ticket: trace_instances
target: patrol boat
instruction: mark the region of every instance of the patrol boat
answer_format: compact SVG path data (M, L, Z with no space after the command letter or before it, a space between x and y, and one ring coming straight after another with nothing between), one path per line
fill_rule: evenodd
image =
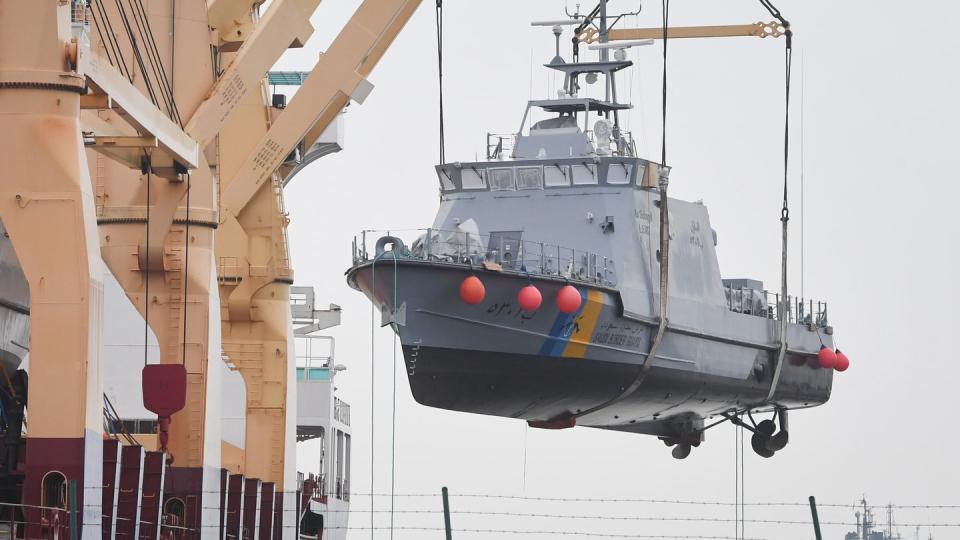
M371 299L401 340L411 392L418 403L444 409L522 419L535 427L557 429L577 425L658 436L680 460L703 441L706 428L727 420L753 431L753 449L768 458L788 443L787 410L823 405L830 396L834 371L848 368L847 356L834 351L826 303L768 292L758 279L723 279L717 262L717 237L704 204L665 197L670 168L638 156L633 137L620 126L619 113L632 107L617 100L615 76L632 65L622 49L648 43L606 44L607 21L598 19L601 37L597 61L564 60L560 54L561 23L556 24L557 55L545 67L563 74L563 89L551 99L528 101L519 130L514 135L488 135L486 160L442 163L434 167L442 194L435 221L408 246L399 236L367 231L353 241L353 266L346 272L348 284ZM598 97L586 97L584 84L605 84ZM772 417L755 422L752 413L770 413ZM575 18L578 31L594 21Z

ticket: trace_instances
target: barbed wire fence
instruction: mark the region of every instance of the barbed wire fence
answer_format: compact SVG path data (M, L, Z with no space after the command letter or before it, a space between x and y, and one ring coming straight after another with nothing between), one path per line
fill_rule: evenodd
M738 539L715 533L723 525L738 521L798 537L813 537L808 501L739 501L600 496L594 497L539 496L504 493L450 493L451 532L473 538L516 537L631 538ZM311 498L313 511L325 516L324 531L399 532L410 538L442 538L445 532L441 493L437 492L389 493L339 493L315 493ZM874 511L899 510L911 518L893 523L897 529L945 531L960 528L960 504L925 503L870 505L866 507ZM61 537L68 539L69 509L0 502L0 532L15 532L19 527L36 526L51 534L56 530ZM821 513L820 525L840 535L857 529L854 510L863 508L860 503L828 501L816 504ZM199 529L141 518L138 525L160 528L162 537L172 539L193 538L204 528L221 528L220 522L202 524ZM86 516L100 509L97 486L84 490ZM753 508L748 517L730 518L725 509L737 505ZM282 525L284 538L295 537L298 526L296 518ZM222 509L225 524L237 522L236 510ZM200 505L199 513L221 512L220 506ZM393 510L386 508L386 501L393 496L398 503ZM289 497L301 497L301 491L277 492ZM296 514L294 509L273 510L273 521L279 512ZM221 495L220 490L203 490L200 494ZM130 519L101 515L118 523ZM240 527L246 527L247 515L239 516ZM115 530L117 537L130 534ZM353 520L352 514L365 517ZM254 500L258 495L244 494ZM378 508L381 498L385 507Z

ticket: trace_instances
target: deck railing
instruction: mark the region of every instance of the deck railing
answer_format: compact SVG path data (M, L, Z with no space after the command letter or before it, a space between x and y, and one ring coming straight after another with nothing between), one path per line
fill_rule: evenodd
M786 315L789 323L800 324L822 328L828 327L827 308L827 303L810 299L805 299L794 296L788 296L785 305L781 301L781 293L744 287L724 286L728 309L734 312L757 316L779 321Z
M512 133L506 134L486 133L486 160L500 160L512 157L517 135ZM625 157L637 157L636 143L630 131L621 131L619 137L611 137L609 145L611 155ZM589 130L585 133L592 146L596 147L596 138L593 130Z
M335 396L334 399L334 419L348 426L350 425L350 405Z
M400 231L363 231L353 242L353 265L362 264L391 251L384 249L388 246L397 253L398 258L415 259L441 264L479 266L485 263L499 265L503 271L535 276L555 277L573 281L609 286L616 285L616 275L614 262L611 258L587 251L536 241L515 239L505 235L487 235L458 231L450 231L435 229L415 229ZM414 239L410 244L396 245L391 239L402 240L396 235L401 233Z

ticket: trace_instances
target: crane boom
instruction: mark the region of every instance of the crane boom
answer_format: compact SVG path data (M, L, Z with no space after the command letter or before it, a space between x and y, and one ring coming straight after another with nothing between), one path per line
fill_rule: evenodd
M200 105L187 124L186 130L203 145L209 143L216 135L247 93L256 88L269 69L294 41L305 42L314 30L308 19L320 1L275 0L252 33L241 45L236 56L216 82L209 95Z
M753 36L763 38L769 37L776 38L785 34L785 29L779 22L758 22L753 24L733 25L671 27L667 29L667 39L701 38L724 37L746 37ZM653 28L611 29L608 33L608 41L618 41L648 39L662 39L664 34L662 26ZM593 28L588 28L579 35L581 42L592 43L598 40L598 34Z
M240 213L265 180L269 179L293 149L311 128L323 130L352 99L361 103L373 88L366 78L420 3L420 0L365 0L342 30L326 52L322 54L311 72L321 74L307 79L290 103L256 145L247 153L248 157L233 178L227 182L223 195L223 207L234 213Z

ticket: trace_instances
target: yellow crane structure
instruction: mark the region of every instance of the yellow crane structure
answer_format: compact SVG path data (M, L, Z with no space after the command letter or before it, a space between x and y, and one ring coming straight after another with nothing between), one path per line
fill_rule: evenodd
M123 0L0 0L0 214L30 286L30 391L22 503L42 507L54 477L77 483L82 535L112 537L122 525L106 525L100 505L105 461L102 420L103 261L157 338L162 365L183 365L186 402L162 426L155 451L164 451L167 466L160 482L158 508L179 503L185 537L210 538L223 534L223 468L272 485L275 492L289 494L295 489L295 356L290 314L290 286L293 281L282 196L286 157L299 146L309 147L351 100L362 102L372 88L367 77L418 6L420 0L364 0L287 107L272 107L264 80L268 70L288 48L302 46L314 32L309 20L320 0L274 0L264 9L263 0ZM246 437L243 449L222 442L219 431L221 362L241 373L246 387ZM285 516L279 525L260 523L259 539L291 537L296 501L290 495L275 500ZM42 525L27 525L29 538L43 537ZM45 524L43 510L34 509L28 517ZM79 23L91 29L80 37L72 29Z

